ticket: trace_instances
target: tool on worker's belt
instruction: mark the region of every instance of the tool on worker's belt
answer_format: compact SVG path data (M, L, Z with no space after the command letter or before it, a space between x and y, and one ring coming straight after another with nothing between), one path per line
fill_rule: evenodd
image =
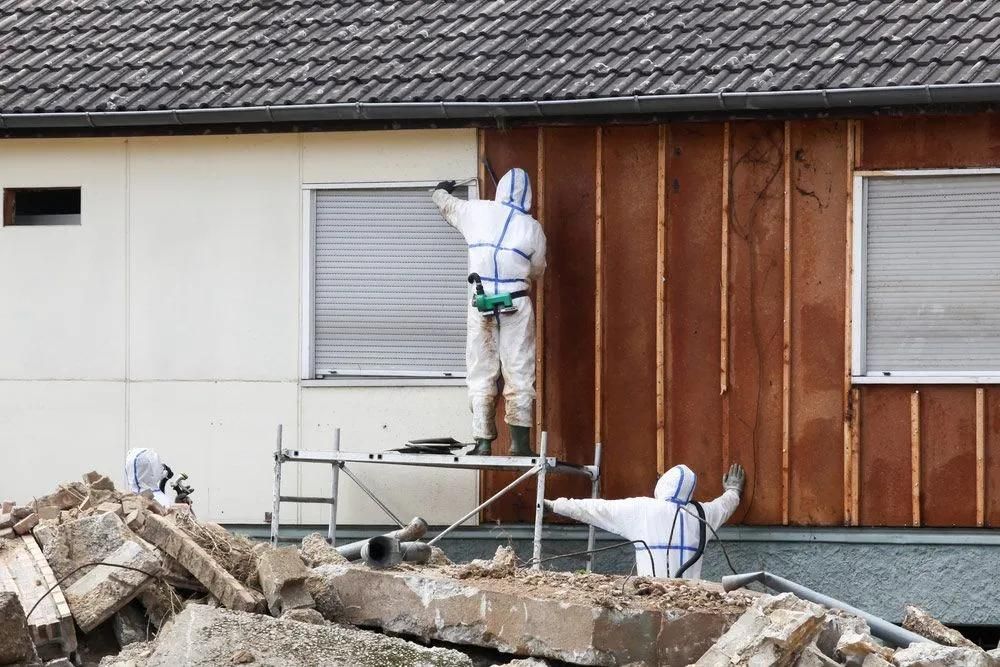
M498 180L494 171L487 157L483 157L482 162L493 183L495 188L498 184Z
M515 312L517 308L512 300L522 297L528 296L529 292L525 290L510 292L501 292L491 295L485 293L480 276L476 273L471 273L468 277L468 282L476 287L472 302L473 306L482 314L503 314Z
M191 504L190 497L194 490L194 488L187 484L188 475L185 473L181 473L179 477L170 487L176 492L175 499L175 503L184 503Z

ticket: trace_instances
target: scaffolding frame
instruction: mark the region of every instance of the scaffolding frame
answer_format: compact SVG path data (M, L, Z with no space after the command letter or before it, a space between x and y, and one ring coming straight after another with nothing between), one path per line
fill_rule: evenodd
M547 433L542 431L538 456L527 457L408 453L403 451L365 452L341 451L340 428L334 428L333 445L330 451L283 449L283 427L279 424L274 459L274 477L270 535L271 544L277 546L280 532L280 508L282 503L313 503L330 505L327 540L332 546L336 544L339 473L344 472L398 527L404 525L401 519L388 508L384 502L348 468L347 464L373 464L456 469L521 471L519 477L437 534L427 543L432 545L532 477L536 479L536 496L532 558L532 569L540 569L542 554L542 535L546 479L549 474L562 474L588 477L591 482L591 498L598 498L599 490L602 443L595 443L594 465L576 465L547 456ZM281 495L282 464L291 462L324 464L332 467L331 495L327 497ZM596 530L590 525L588 535L588 551L594 549ZM595 556L590 552L587 557L587 572L592 571Z

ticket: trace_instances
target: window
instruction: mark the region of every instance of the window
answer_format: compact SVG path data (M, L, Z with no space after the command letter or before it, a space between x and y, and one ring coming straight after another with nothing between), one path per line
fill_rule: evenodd
M462 378L465 373L465 326L467 302L467 247L460 233L447 224L430 198L431 183L402 186L342 186L308 190L307 205L311 220L312 275L308 277L311 333L310 352L303 378L367 377L398 378ZM455 196L469 198L469 188L456 188Z
M973 382L1000 377L1000 171L996 170L941 171L868 173L855 178L854 322L852 372L858 382Z
M81 188L10 188L4 189L3 206L3 226L81 225Z

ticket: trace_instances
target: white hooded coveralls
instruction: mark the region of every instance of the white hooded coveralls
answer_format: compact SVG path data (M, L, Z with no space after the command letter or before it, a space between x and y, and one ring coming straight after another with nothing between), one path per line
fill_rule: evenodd
M668 470L657 482L653 498L641 497L617 500L559 498L553 502L553 510L557 513L619 535L628 540L644 540L652 553L652 562L657 577L674 576L697 549L702 526L694 506L689 506L697 481L695 473L685 465L678 465ZM726 490L721 497L701 504L704 509L706 522L716 530L728 520L739 504L740 496L736 491ZM636 567L639 576L653 576L649 554L641 544L635 544ZM703 559L699 558L682 576L686 579L700 579ZM676 521L672 540L668 543L675 517Z
M151 491L154 498L160 505L167 507L173 503L173 499L166 493L160 490L159 485L165 474L164 468L156 451L146 448L133 448L127 453L125 465L125 487L134 494L140 494L144 491Z
M495 201L459 199L438 188L431 195L446 221L463 234L469 248L469 273L479 273L486 295L531 289L531 280L541 277L545 267L545 236L540 224L529 213L532 201L532 192L527 173L523 169L516 168L507 172L498 183ZM506 404L506 421L510 426L532 426L532 407L535 396L535 327L532 303L529 297L515 299L516 312L504 314L483 314L471 305L471 293L467 321L466 365L474 439L496 439L495 410L498 379L502 371Z

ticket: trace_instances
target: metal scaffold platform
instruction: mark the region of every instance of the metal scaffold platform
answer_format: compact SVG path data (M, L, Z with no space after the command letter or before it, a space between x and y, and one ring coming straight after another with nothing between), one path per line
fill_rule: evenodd
M446 454L410 453L405 451L359 452L341 451L340 428L333 430L333 448L329 451L283 449L282 428L279 424L274 462L274 479L270 537L272 544L277 545L280 528L280 507L282 503L311 503L326 504L330 506L328 536L331 545L336 543L338 495L340 472L346 474L400 528L405 524L348 466L366 464L426 467L430 468L511 471L523 473L505 487L472 509L427 542L432 545L531 478L536 479L536 496L532 566L537 569L542 556L543 503L547 476L553 474L583 476L591 480L591 497L598 498L601 457L601 443L595 444L594 465L576 465L547 456L547 433L543 432L540 439L539 455L532 457L490 456L475 456L451 453ZM332 469L331 493L329 497L294 496L281 494L282 465L290 462L331 465ZM595 528L590 526L588 538L588 549L593 549L595 540ZM592 568L593 554L588 557L588 571Z

